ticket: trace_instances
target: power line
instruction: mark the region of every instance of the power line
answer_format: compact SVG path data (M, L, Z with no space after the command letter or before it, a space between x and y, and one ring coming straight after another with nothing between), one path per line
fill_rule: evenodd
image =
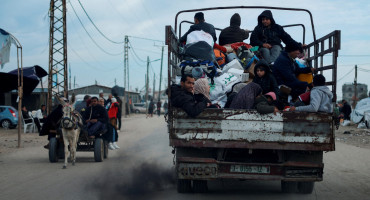
M83 45L87 51L88 54L95 63L99 65L102 69L112 70L116 67L114 67L111 69L108 67L104 66L101 62L97 60L95 56L92 54L90 50L91 48L88 47L85 42L84 39L78 31L76 33L80 39L80 41ZM73 20L72 23L75 27L77 26L74 22ZM70 15L68 11L67 13L69 15Z
M78 19L78 20L85 31L89 37L98 48L105 53L112 56L117 56L123 54L124 49L123 51L122 49L122 52L116 54L112 53L110 53L105 50L100 46L99 46L89 33L86 29L81 20L78 16L71 2L69 0L70 6L71 4L72 10L73 10L75 14Z
M129 49L133 49L132 50L134 54L138 59L139 60L142 62L146 63L146 61L141 59L136 53L130 41L128 42L131 48Z
M100 30L95 24L90 17L86 11L84 7L80 1L81 0L78 0L79 3L84 12L90 21L99 33L106 39L111 42L115 44L122 44L125 42L123 41L117 42L110 39L101 31Z
M336 81L339 82L353 71L355 68L353 67L350 71L339 79Z
M153 39L141 37L133 36L127 36L129 37L139 39L147 40L151 41L155 41L159 42L164 43L164 41L160 40Z

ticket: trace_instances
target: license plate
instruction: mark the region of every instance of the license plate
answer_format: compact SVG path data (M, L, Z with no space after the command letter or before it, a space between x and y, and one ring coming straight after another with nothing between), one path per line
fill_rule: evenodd
M270 172L270 167L268 166L255 166L237 165L231 165L230 168L230 172L243 173L263 174L269 174Z

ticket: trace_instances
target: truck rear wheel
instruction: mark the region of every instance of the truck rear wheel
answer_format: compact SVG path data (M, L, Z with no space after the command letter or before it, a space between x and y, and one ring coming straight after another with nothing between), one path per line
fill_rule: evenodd
M193 191L196 193L204 193L208 191L207 181L205 180L193 180Z
M285 181L281 181L281 189L283 193L295 193L297 190L297 182L291 182Z
M191 180L182 179L178 179L177 182L177 192L180 193L187 193L191 192Z
M312 193L314 188L314 183L316 182L298 182L298 189L299 193L306 194L310 194Z

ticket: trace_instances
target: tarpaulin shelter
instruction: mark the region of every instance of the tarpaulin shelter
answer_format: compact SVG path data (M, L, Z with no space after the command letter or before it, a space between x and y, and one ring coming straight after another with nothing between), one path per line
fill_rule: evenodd
M42 77L43 77L47 76L47 72L41 67L37 65L35 65L35 66L23 68L23 93L25 96L30 95L39 83ZM7 73L0 72L0 86L1 84L0 91L2 93L9 92L9 91L18 89L18 70L16 69L11 71Z

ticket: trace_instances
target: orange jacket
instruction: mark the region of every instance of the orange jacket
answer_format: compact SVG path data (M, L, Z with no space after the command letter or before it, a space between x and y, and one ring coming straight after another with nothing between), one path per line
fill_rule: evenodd
M111 106L108 111L108 116L110 119L113 118L117 118L118 108L118 104L119 103L115 102L111 104Z

